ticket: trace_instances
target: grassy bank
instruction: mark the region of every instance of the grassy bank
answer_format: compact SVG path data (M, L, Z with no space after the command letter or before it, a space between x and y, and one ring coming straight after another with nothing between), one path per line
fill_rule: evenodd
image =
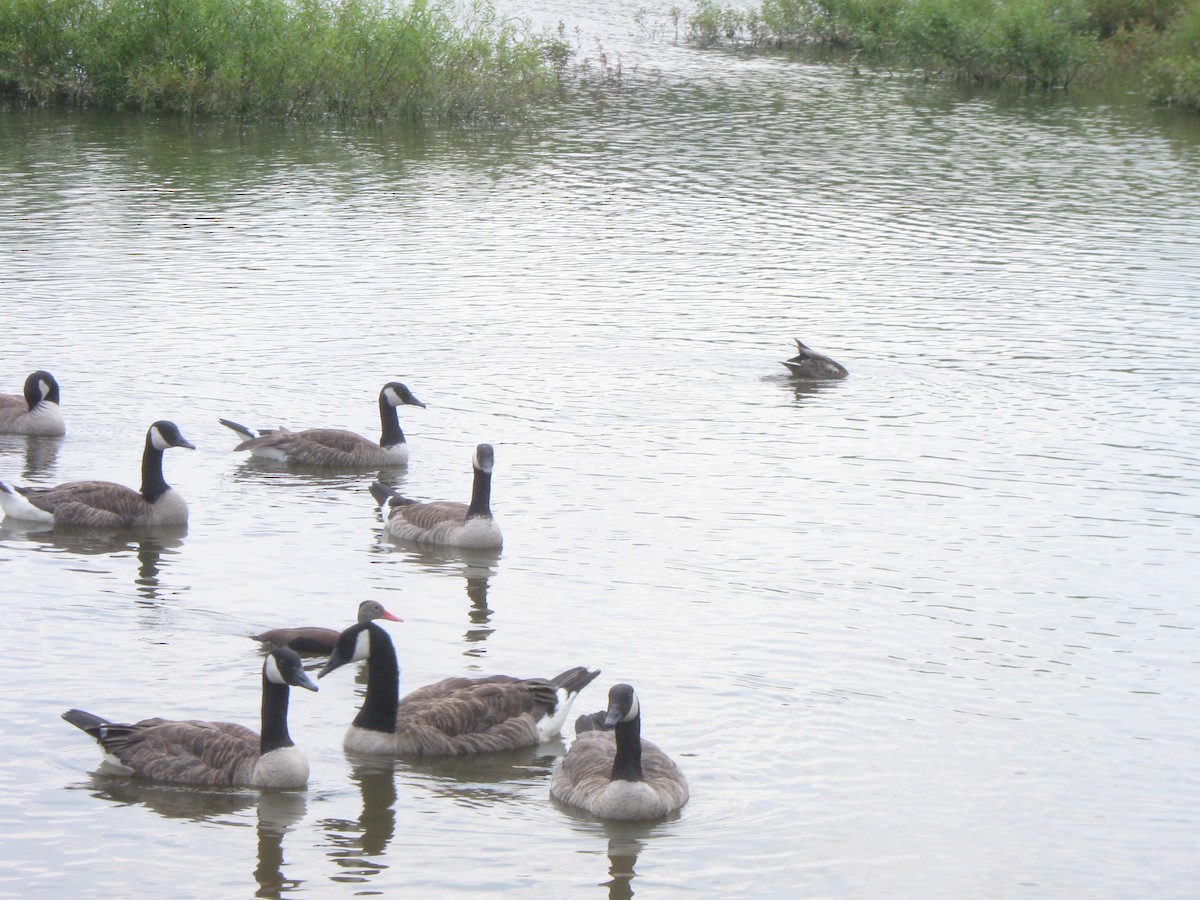
M1140 75L1147 95L1155 102L1200 110L1200 0L764 0L756 7L722 5L718 0L702 0L689 12L681 12L688 39L702 45L784 46L820 42L846 46L879 63L918 66L933 75L945 74L992 85L1017 79L1042 88L1063 88L1079 80L1096 85L1115 72Z
M496 120L520 116L556 94L571 49L561 36L534 33L525 22L501 18L486 0L465 4L428 0L400 4L379 0L0 0L0 91L38 104L228 115L273 115L303 118L327 116L436 121Z

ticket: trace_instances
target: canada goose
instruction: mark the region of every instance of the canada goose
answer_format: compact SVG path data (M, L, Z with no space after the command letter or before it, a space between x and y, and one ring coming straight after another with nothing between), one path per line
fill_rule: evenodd
M812 350L799 340L795 338L798 354L782 363L793 376L809 379L820 380L841 379L847 377L848 372L846 368L829 357Z
M378 444L347 430L328 428L315 428L296 432L283 428L258 432L224 418L218 421L246 438L234 451L248 450L255 457L310 466L328 466L365 467L406 465L409 457L409 448L400 426L396 409L400 405L412 405L425 408L425 404L417 399L403 383L389 382L380 392L378 401L382 432Z
M317 627L274 628L251 637L254 640L274 646L286 646L299 653L331 653L341 632L333 629ZM357 620L359 624L382 618L390 621L401 622L402 620L389 612L378 601L368 600L360 603Z
M577 693L600 674L582 667L571 668L552 679L494 676L479 678L453 677L416 689L400 700L397 657L391 639L379 625L371 622L351 626L342 633L319 678L348 663L368 660L365 701L343 739L345 750L366 754L447 756L505 750L533 746L558 736Z
M577 737L552 776L549 794L562 802L585 810L601 818L631 820L646 820L662 817L680 808L689 798L688 783L678 766L654 744L640 739L640 705L634 689L629 684L617 684L610 689L608 710L580 716L576 723Z
M274 648L262 664L261 736L248 728L233 723L153 718L130 724L118 724L78 709L67 710L62 718L96 738L105 754L105 761L122 769L125 774L134 774L154 781L202 785L287 789L305 788L310 769L304 754L294 746L287 727L289 685L317 691L318 687L304 671L298 654L287 648Z
M493 446L481 443L476 449L472 462L474 478L470 505L454 501L420 502L406 498L379 482L374 482L370 487L371 494L385 512L385 532L398 540L482 550L501 548L503 537L491 513L490 497L494 455Z
M0 482L0 505L8 517L60 526L131 527L186 524L188 517L188 507L182 496L169 486L163 477L162 456L165 449L173 447L195 448L181 433L173 422L161 420L152 424L147 432L142 463L142 479L140 493L122 485L101 481L81 481L64 483L54 487L17 487Z
M32 373L26 378L22 395L0 394L0 433L41 436L60 436L65 434L65 425L60 406L60 391L58 383L49 372L39 370Z

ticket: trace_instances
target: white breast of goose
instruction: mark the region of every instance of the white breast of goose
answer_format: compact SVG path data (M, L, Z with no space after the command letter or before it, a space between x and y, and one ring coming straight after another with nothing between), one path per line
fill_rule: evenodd
M394 732L388 733L366 729L351 725L346 733L343 746L346 750L367 755L396 755L404 751L399 746L398 736Z
M303 752L294 746L289 746L273 750L259 757L253 769L251 779L254 787L273 789L300 789L306 787L309 776L309 763Z
M642 820L658 818L664 816L675 808L646 782L611 781L597 797L590 808L591 812L599 817L630 820Z
M35 436L62 436L65 432L64 418L60 407L56 403L43 402L31 410L20 409L14 410L15 414L7 417L0 424L4 433Z
M151 504L147 510L143 524L150 526L187 524L189 515L188 506L182 495L173 489L170 489Z

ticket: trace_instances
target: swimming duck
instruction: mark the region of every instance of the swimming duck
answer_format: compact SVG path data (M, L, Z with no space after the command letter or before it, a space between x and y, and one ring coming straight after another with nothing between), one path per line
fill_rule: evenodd
M809 348L798 339L794 339L798 350L798 354L782 363L793 376L807 379L822 380L842 379L848 376L848 370L832 359Z
M619 683L610 689L608 710L580 716L576 723L577 737L551 777L550 795L571 806L583 809L601 818L625 820L648 820L662 817L682 807L689 798L688 784L681 770L659 747L640 738L640 705L633 686Z
M502 534L492 515L490 497L494 455L493 447L488 444L479 444L472 459L473 485L470 505L455 501L420 502L406 498L379 482L374 482L370 487L371 494L384 511L385 520L384 532L398 540L479 550L500 549L503 542Z
M275 648L265 659L262 670L261 735L237 723L150 718L133 724L118 724L79 709L68 710L61 717L95 738L105 753L105 761L123 772L159 782L199 785L284 789L301 789L307 785L310 767L303 753L295 746L288 730L287 718L290 685L315 691L319 688L304 671L298 654L287 648Z
M64 483L54 487L21 487L0 482L0 505L7 516L15 519L52 524L56 526L132 527L186 524L188 517L188 507L182 496L168 485L163 476L162 467L163 450L174 447L196 449L183 436L173 422L161 420L152 424L146 434L142 465L142 480L140 492L116 483L101 481L81 481Z
M331 653L341 632L330 628L314 627L274 628L252 636L252 639L272 646L286 646L299 653L319 653L326 654ZM402 620L385 609L381 603L371 600L360 602L357 621L363 623L378 619L401 622Z
M39 436L60 436L65 434L65 424L60 405L60 388L53 375L43 370L39 370L32 373L26 378L22 395L0 394L0 433Z
M218 421L246 438L233 450L248 451L254 457L309 466L338 467L365 467L406 465L409 458L409 448L398 421L397 406L412 405L425 408L425 404L417 399L403 383L390 382L381 389L378 402L382 431L378 444L346 429L316 428L299 431L293 431L283 428L259 432L224 418Z
M318 679L349 663L367 660L367 685L364 702L343 740L345 750L366 754L447 756L515 749L539 744L558 736L577 694L600 673L581 667L572 668L551 679L514 677L501 675L479 678L453 677L416 689L400 700L398 663L392 640L379 625L371 622L354 625L344 631Z

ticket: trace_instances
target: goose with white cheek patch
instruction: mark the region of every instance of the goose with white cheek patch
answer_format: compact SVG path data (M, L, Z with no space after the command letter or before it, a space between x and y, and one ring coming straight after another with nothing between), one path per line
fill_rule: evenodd
M688 784L681 770L660 748L640 737L640 705L634 689L629 684L617 684L610 689L608 710L578 717L576 724L577 737L552 776L549 794L565 804L585 810L600 818L623 820L647 820L661 818L682 807L689 798Z
M305 466L328 467L378 467L407 465L409 458L409 447L399 423L397 408L403 404L425 408L425 404L417 399L405 385L399 382L389 382L380 391L378 403L382 431L378 443L347 430L328 428L315 428L296 432L285 428L257 431L224 418L219 421L245 438L234 451L249 451L253 457Z
M371 622L346 628L319 678L348 663L367 661L367 686L363 704L344 738L344 749L362 754L391 755L449 756L507 750L533 746L559 736L576 695L600 673L581 667L572 668L551 679L496 676L477 678L453 677L419 688L400 699L397 658L391 639L379 625Z
M70 709L61 716L96 739L105 754L105 763L125 774L134 775L157 782L212 786L292 790L306 788L310 767L304 754L295 746L287 727L290 685L316 691L318 687L303 670L299 656L288 648L276 648L267 656L262 671L261 735L237 723L151 718L132 724L118 724L78 709Z
M798 339L794 339L798 350L798 354L782 363L794 377L815 380L834 380L846 378L849 374L847 369L839 363L829 357L815 351L808 347Z
M60 388L53 375L43 370L39 370L30 374L25 381L22 395L0 394L0 434L9 434L39 436L61 436L65 434L65 423L60 406Z
M273 646L285 646L299 653L313 653L328 654L332 652L341 633L334 629L311 626L301 627L272 629L252 636L252 639ZM388 611L378 601L368 600L360 603L357 620L359 624L378 619L401 622L402 620Z
M470 504L454 501L421 502L403 497L395 491L379 482L372 483L369 490L385 514L385 533L398 540L432 545L481 550L499 550L503 543L502 533L492 514L490 500L495 449L489 444L478 444L472 459L473 482Z
M142 464L142 479L140 492L113 482L95 481L68 482L54 487L21 487L0 482L0 505L7 516L14 519L63 526L83 526L105 528L124 528L187 524L188 506L182 496L165 481L162 469L163 451L177 447L195 449L172 421L160 420L151 425L146 435Z

